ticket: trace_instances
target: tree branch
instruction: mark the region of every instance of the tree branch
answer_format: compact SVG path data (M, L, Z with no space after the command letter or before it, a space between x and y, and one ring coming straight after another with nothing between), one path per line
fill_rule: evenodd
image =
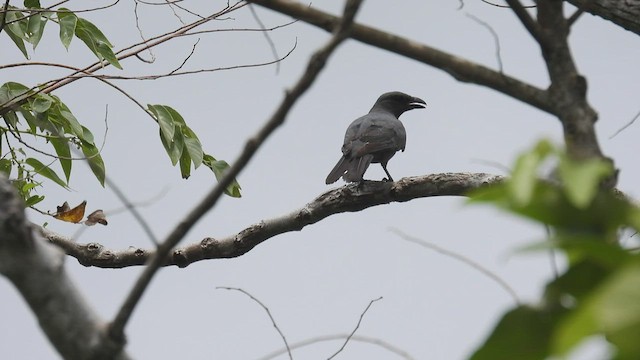
M542 43L544 40L541 35L540 31L536 22L522 5L519 0L506 0L507 3L512 10L527 30L538 43Z
M405 38L364 25L354 23L350 37L353 39L410 58L445 71L459 81L472 83L488 87L540 109L553 114L548 93L544 90L467 60ZM249 0L251 2L295 18L328 31L333 31L338 24L339 18L333 15L320 11L301 3L285 0Z
M93 359L102 357L100 351L107 347L112 355L111 359L129 359L128 355L122 351L122 343L115 343L108 340L105 330L105 324L89 306L78 291L75 285L67 275L64 266L64 254L57 248L41 240L28 223L25 218L23 205L14 188L4 177L0 175L0 272L10 280L24 298L37 318L42 329L52 344L64 359Z
M619 26L640 36L640 2L636 1L620 0L566 0L570 3L578 8L597 16L610 21Z
M309 88L323 68L328 58L342 41L347 37L350 27L362 0L348 0L345 6L344 15L334 34L326 45L313 54L307 67L306 71L293 88L287 92L281 104L271 118L255 136L248 140L242 153L214 188L178 225L159 246L155 254L149 259L149 263L140 276L109 327L109 336L117 341L124 340L124 329L133 311L158 269L164 262L171 250L186 234L197 221L214 206L227 187L242 170L271 133L284 122L286 116L299 97Z
M195 262L209 259L230 258L241 256L268 239L284 233L301 230L306 226L316 223L330 216L346 212L356 212L371 207L396 202L404 202L420 198L439 196L463 196L469 192L483 186L503 181L503 176L480 173L444 173L404 178L394 182L366 181L360 185L351 184L325 192L301 208L295 210L288 214L251 225L236 234L221 238L207 237L198 242L174 250L165 257L161 265L185 267ZM46 239L63 249L67 254L77 259L82 265L106 268L119 268L144 265L155 255L155 250L130 247L122 250L111 250L98 243L81 244L42 228L41 232Z

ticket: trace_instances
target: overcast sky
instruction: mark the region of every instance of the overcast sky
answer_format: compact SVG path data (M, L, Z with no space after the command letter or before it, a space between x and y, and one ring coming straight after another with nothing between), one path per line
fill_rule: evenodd
M465 205L464 198L428 198L332 216L299 232L274 237L240 258L199 262L184 269L164 268L151 284L127 328L128 351L138 359L255 359L284 346L262 308L240 293L215 289L219 286L240 287L267 305L290 344L318 336L350 333L370 300L382 297L369 310L356 334L384 340L418 359L462 359L486 338L501 314L514 305L513 299L491 279L461 262L405 241L389 231L391 227L462 255L494 272L508 283L523 301L536 303L552 272L547 254L517 254L517 248L544 239L543 228L487 207ZM460 83L442 71L388 52L349 40L335 52L323 73L238 178L243 190L241 199L224 198L184 239L183 244L234 234L251 224L296 210L322 193L343 183L326 186L323 180L339 158L344 132L350 122L368 111L379 94L396 89L424 99L429 107L402 115L407 132L407 150L393 158L387 167L394 178L443 172L482 172L506 174L498 164L509 167L517 155L543 137L562 144L560 122L547 114L486 88ZM143 104L167 104L179 111L199 137L206 152L232 163L249 135L254 134L276 108L285 91L302 73L311 52L328 40L328 33L300 22L269 33L281 55L298 42L294 53L281 63L277 74L274 66L209 73L151 81L131 81L118 83ZM108 104L108 133L103 153L108 175L135 203L164 195L140 210L161 240L216 181L212 173L203 167L185 181L171 164L159 140L157 125L132 103L98 81L82 80L55 92L101 140ZM497 69L494 40L488 30L466 15L471 14L490 24L499 36L502 61L505 73L543 88L549 83L539 48L509 10L469 0L461 11L457 1L365 1L356 20ZM608 138L640 111L640 37L585 13L572 29L571 45L579 70L589 79L588 100L601 116L596 128L605 155L613 157L621 171L619 188L638 199L640 176L637 161L640 122L614 138ZM5 280L0 280L0 356L4 359L51 359L57 357L19 293ZM184 68L193 69L262 62L274 58L262 33L226 33L202 34L195 53ZM112 319L142 268L115 270L85 268L69 257L65 266L86 298L104 319ZM89 211L99 208L109 211L122 206L111 190L101 188L83 163L75 164L69 193L47 182L40 209L52 211L65 200L73 205L87 199ZM108 226L88 228L78 242L98 242L112 249L152 246L130 214L110 215ZM138 40L132 3L125 1L108 10L80 15L99 25L118 50ZM153 50L157 62L152 66L131 58L122 62L126 75L161 73L177 67L190 51L197 37L187 37ZM81 67L94 61L92 54L75 38L68 54L57 39L57 26L51 23L32 60L70 63ZM149 37L181 25L167 7L139 6L141 29ZM58 70L32 67L0 72L0 82L17 81L29 86L66 74ZM351 342L342 353L342 359L399 359L397 355L370 344ZM332 340L294 351L295 359L325 359L336 351L342 342ZM257 27L247 7L231 14L232 19L212 22L207 29ZM79 228L28 212L31 220L70 237ZM0 38L2 64L25 61L4 34ZM267 27L286 23L289 19L257 7ZM223 7L223 1L200 4L182 3L203 15ZM343 1L313 2L313 7L339 14ZM380 180L385 173L374 164L364 177ZM581 359L598 359L598 352L589 348ZM87 6L82 2L73 2L72 9ZM194 18L180 13L186 22Z

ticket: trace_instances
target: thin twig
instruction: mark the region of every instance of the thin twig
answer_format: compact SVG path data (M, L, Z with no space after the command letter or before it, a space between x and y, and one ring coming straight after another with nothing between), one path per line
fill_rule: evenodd
M638 112L629 123L628 123L618 130L612 135L608 138L610 139L612 139L616 136L634 123L640 116L640 112Z
M282 339L285 345L286 351L290 359L293 360L293 356L292 355L291 350L285 336L277 324L268 307L264 305L261 301L248 292L240 288L228 287L216 287L216 289L220 289L237 291L243 293L261 306L265 311L270 319L273 326L275 328Z
M353 341L371 344L381 347L406 360L414 360L414 358L407 352L383 340L376 338L366 336L349 334L337 334L333 335L328 335L315 337L297 342L290 345L291 350L293 350L315 344L322 342L330 341L343 340L351 336L350 342ZM282 348L257 359L258 360L270 360L286 353L287 349L286 348Z
M275 45L268 33L265 26L258 15L253 5L250 3L248 7L253 17L257 23L263 34L270 48L275 59L279 58ZM280 69L280 65L279 61L276 65L276 74L278 74Z
M498 65L499 71L502 75L503 71L503 65L501 57L501 52L500 41L498 35L491 25L490 25L472 14L466 13L465 15L479 24L483 26L488 29L492 36L494 40L495 46L495 52L496 58Z
M481 265L464 256L418 238L409 235L395 228L390 228L389 230L404 240L414 243L462 262L477 270L496 282L501 287L513 298L516 304L521 304L521 302L515 291L502 279L498 276Z
M585 11L584 10L584 9L579 8L581 9L577 9L567 20L567 24L568 26L572 26L579 18Z
M370 301L366 308L364 310L360 315L359 319L354 329L353 330L345 340L341 347L332 355L327 360L331 360L341 352L343 351L343 350L351 339L360 326L363 319L365 315L373 304L373 303L383 299L383 297L379 297Z
M281 104L273 115L256 135L248 140L242 153L236 161L226 172L211 192L194 208L190 212L160 245L128 295L108 329L109 336L113 339L124 339L124 328L128 322L135 308L157 271L164 262L169 253L203 215L207 213L215 205L226 189L247 164L256 152L273 131L284 122L289 111L296 102L313 83L324 66L327 60L340 43L346 39L355 15L362 0L348 0L342 21L328 43L314 54L312 56L305 72L293 88L287 92Z

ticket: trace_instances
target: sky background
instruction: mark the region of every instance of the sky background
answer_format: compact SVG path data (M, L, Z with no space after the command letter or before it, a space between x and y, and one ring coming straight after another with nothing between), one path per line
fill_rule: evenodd
M462 262L406 241L388 230L394 228L459 254L489 269L509 284L523 301L535 303L552 274L548 256L543 253L518 253L517 248L544 239L544 228L487 207L466 205L463 197L421 199L332 216L303 230L271 238L240 258L197 262L184 269L162 268L145 294L127 328L127 350L134 358L256 359L284 346L263 309L241 293L215 289L220 286L241 287L267 305L290 344L318 336L350 333L370 300L383 297L368 310L357 334L381 339L420 359L460 359L470 354L487 336L502 313L514 305L513 299L493 281ZM394 178L444 172L484 172L502 175L518 154L543 137L562 144L561 124L554 117L487 88L461 83L440 70L348 39L333 55L324 71L237 179L243 188L241 200L225 197L188 234L182 244L234 234L256 222L289 213L343 182L327 186L323 180L339 158L345 129L351 121L367 112L381 93L398 90L424 99L429 107L402 115L407 132L406 152L397 154L387 166ZM330 34L300 22L269 33L280 55L297 46L276 72L275 66L208 73L149 81L125 80L117 83L144 104L167 104L178 110L198 135L206 152L232 163L247 140L269 118L288 89L303 72L310 54L326 42ZM183 181L162 148L156 124L134 104L96 80L81 80L56 92L80 121L102 140L106 105L108 109L108 132L103 153L108 175L134 202L156 199L139 210L162 240L198 200L216 184L213 174L203 166ZM494 39L487 29L466 15L472 15L491 25L499 37L503 72L539 87L548 87L548 76L538 47L510 10L468 0L461 11L457 1L414 1L365 1L355 20L497 69ZM573 27L570 39L576 64L589 83L588 100L600 115L597 127L601 148L620 167L619 189L636 198L640 197L638 159L640 123L609 140L609 136L640 112L640 37L586 13ZM150 241L129 213L108 214L122 205L112 191L101 188L85 164L76 163L73 170L69 193L48 182L42 192L47 197L38 208L52 211L65 200L73 206L87 199L87 210L105 209L110 225L88 228L77 241L98 242L109 248L151 247ZM0 282L0 356L4 359L54 359L58 357L18 292L3 278ZM256 32L224 32L201 35L196 51L184 69L211 68L268 61L274 58L263 34ZM136 267L117 270L85 268L69 257L65 266L87 300L104 319L112 319L142 268ZM122 2L107 10L79 15L97 24L118 50L140 40L131 2ZM122 62L125 71L108 68L104 73L134 75L163 73L178 67L199 37L184 37L152 50L156 60L151 66L132 58ZM93 54L76 38L67 52L57 39L58 25L49 24L32 60L84 65L94 62ZM180 22L166 6L139 6L138 14L142 31L148 37L179 27ZM15 81L31 86L67 73L53 68L28 67L0 71L0 83ZM351 341L340 357L344 359L399 359L397 355L370 344ZM232 13L230 19L211 22L202 29L257 28L247 7ZM341 340L321 343L294 351L294 359L324 359L341 347ZM79 228L28 211L30 220L63 234L72 236ZM25 61L6 35L1 35L0 58L3 64ZM225 2L182 2L196 12L207 14L223 7ZM267 27L287 23L289 18L255 7ZM343 1L313 2L314 7L336 14L341 12ZM602 357L600 346L588 346L578 355L582 360ZM366 174L367 179L382 179L384 172L376 163ZM86 5L82 1L65 5L75 10ZM185 22L195 18L181 13Z

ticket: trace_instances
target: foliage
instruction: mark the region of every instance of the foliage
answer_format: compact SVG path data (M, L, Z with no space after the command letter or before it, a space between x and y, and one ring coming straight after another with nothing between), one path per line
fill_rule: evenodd
M618 232L622 227L640 231L640 209L619 194L600 185L616 173L608 161L596 159L575 161L546 141L541 141L530 151L519 156L510 179L501 184L480 190L472 195L471 202L489 204L548 226L552 231L552 237L543 243L531 246L526 250L553 249L564 254L568 260L568 269L546 285L542 301L536 306L520 305L505 314L487 340L473 355L471 359L539 359L554 356L565 356L580 343L594 335L602 335L613 347L616 359L635 359L640 352L640 344L637 340L640 332L640 255L622 246L618 239ZM540 179L540 171L544 164L552 160L556 161L558 181Z
M105 164L93 135L73 114L68 106L58 97L49 93L44 85L31 87L14 82L8 82L0 85L0 114L4 121L4 126L0 126L0 172L11 179L28 206L33 206L44 199L44 195L35 195L33 190L42 185L42 177L67 189L74 160L86 160L98 181L104 186L106 175ZM49 21L59 25L59 37L63 46L68 49L75 36L101 61L122 69L109 41L99 28L88 20L78 16L69 9L61 8L55 11L42 8L38 0L24 0L24 10L11 6L0 16L4 16L6 24L3 30L25 57L29 58L26 44L31 44L35 50ZM162 142L173 164L180 163L181 176L186 179L190 176L192 163L195 169L204 163L219 180L229 164L204 153L200 141L177 111L165 105L149 105L149 114L159 123ZM234 181L225 191L229 196L240 197L240 186ZM43 140L52 146L54 152L48 153L37 148L36 139ZM32 151L48 157L47 161L42 161L29 155ZM57 161L64 176L59 176L52 166ZM73 153L82 154L74 158Z

